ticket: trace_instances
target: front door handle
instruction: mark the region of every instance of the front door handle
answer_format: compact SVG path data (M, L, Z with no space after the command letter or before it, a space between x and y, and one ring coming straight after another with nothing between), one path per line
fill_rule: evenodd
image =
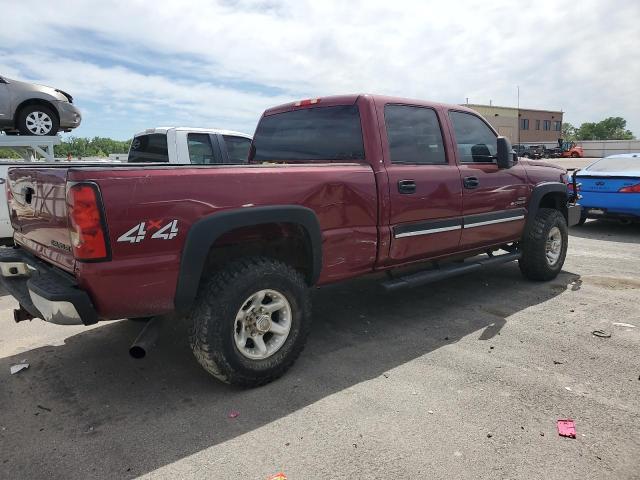
M474 189L478 187L480 182L478 178L476 177L471 176L467 177L464 177L463 182L464 187L468 189Z
M399 180L398 183L398 192L402 194L412 194L416 192L416 185L414 180Z

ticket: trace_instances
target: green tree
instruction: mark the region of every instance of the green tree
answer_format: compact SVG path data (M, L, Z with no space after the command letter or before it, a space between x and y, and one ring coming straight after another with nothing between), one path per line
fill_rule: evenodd
M58 158L66 158L69 153L76 159L79 157L106 157L110 154L120 154L127 153L129 148L130 140L122 141L101 137L88 138L71 137L62 140L61 144L54 146L54 156ZM19 159L22 157L10 148L0 148L0 158Z
M626 128L626 120L621 117L609 117L597 123L591 122L583 123L576 131L576 140L630 140L635 138L632 132Z
M576 136L577 129L571 124L566 122L562 124L562 138L565 140L569 141L573 141L577 139Z
M126 153L129 148L130 140L124 141L120 141L102 137L95 137L91 139L85 138L72 137L63 140L61 144L54 147L55 157L66 157L69 153L74 157L106 157L110 154L121 153Z
M8 148L0 148L0 159L18 159L22 158L20 155L13 150Z

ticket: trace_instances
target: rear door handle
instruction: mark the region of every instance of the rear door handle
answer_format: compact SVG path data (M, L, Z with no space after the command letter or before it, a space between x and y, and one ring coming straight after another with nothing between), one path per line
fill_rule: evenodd
M464 177L463 182L464 187L468 189L473 189L478 187L480 182L478 178L476 177L471 176L469 177Z
M412 194L416 192L416 185L414 180L399 180L398 183L398 192L402 194Z

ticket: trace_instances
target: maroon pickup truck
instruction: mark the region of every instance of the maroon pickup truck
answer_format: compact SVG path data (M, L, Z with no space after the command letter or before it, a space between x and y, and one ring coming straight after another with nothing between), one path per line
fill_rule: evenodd
M189 340L198 363L220 380L249 387L265 383L282 375L300 354L311 325L310 288L380 271L389 272L382 284L387 291L418 285L516 259L524 276L533 280L551 280L561 270L567 250L567 227L579 220L579 208L567 193L565 169L544 163L517 159L507 139L500 137L478 113L460 106L371 95L349 95L300 101L268 109L260 119L246 165L188 165L56 166L14 168L9 171L9 206L16 248L0 249L1 283L20 302L15 321L37 318L60 324L92 324L101 320L142 317L167 318L186 317L190 325Z

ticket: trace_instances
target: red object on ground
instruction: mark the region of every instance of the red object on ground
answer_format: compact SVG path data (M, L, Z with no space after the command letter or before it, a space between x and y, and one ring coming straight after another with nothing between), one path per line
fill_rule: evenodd
M287 480L287 478L285 474L283 473L278 473L267 478L267 480Z
M572 438L576 438L576 433L575 424L573 420L568 419L564 420L557 420L557 427L559 435L562 436Z

